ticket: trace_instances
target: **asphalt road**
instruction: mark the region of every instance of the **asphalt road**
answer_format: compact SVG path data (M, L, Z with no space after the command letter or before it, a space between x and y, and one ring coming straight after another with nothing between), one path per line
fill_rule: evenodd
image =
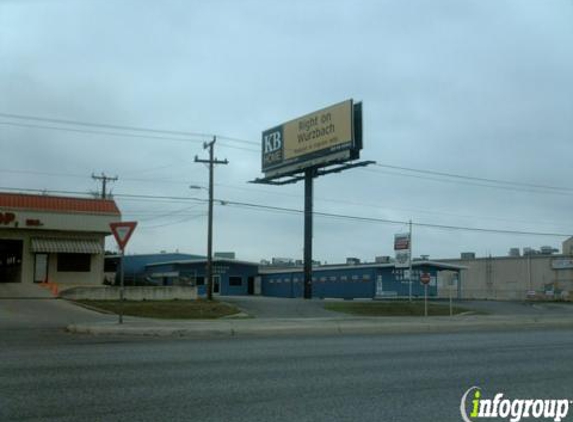
M488 396L500 391L512 397L538 397L573 398L573 331L561 331L417 335L351 336L288 338L235 338L207 340L73 336L55 328L44 328L41 335L34 330L14 330L0 338L0 421L7 421L280 421L459 421L459 399L470 386L479 385Z
M105 337L67 334L62 328L66 323L95 321L115 317L93 313L60 300L46 299L5 299L0 299L0 422L33 421L254 421L410 421L460 421L459 406L462 394L473 385L481 386L485 397L499 392L515 398L573 398L573 330L559 330L408 335L287 337L238 337L195 340L187 338Z

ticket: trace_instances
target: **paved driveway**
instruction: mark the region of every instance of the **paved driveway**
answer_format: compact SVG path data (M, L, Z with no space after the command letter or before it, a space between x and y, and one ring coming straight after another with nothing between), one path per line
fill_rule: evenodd
M307 300L299 298L282 298L255 296L221 296L220 300L234 305L240 308L248 314L254 317L261 318L307 318L330 317L347 317L347 315L336 312L328 311L324 309L324 301L319 299Z
M84 323L111 320L118 317L94 312L72 304L64 300L54 298L48 290L37 285L16 283L0 283L0 330L17 329L37 329L62 328L73 323Z

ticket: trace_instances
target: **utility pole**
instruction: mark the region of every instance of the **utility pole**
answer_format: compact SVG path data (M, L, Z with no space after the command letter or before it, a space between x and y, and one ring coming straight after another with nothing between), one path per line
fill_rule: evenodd
M203 146L204 149L209 149L209 159L200 159L195 155L195 162L209 164L209 190L208 213L207 260L206 270L207 282L207 298L210 302L213 298L213 253L212 248L213 226L213 209L214 187L214 164L228 164L228 160L217 160L214 156L214 147L216 140L215 136L211 142L205 142Z
M107 197L107 192L106 188L107 184L107 181L117 181L118 177L117 176L113 177L109 177L105 175L102 171L101 176L98 176L93 173L92 174L92 179L97 180L102 182L101 200L102 199L106 199Z

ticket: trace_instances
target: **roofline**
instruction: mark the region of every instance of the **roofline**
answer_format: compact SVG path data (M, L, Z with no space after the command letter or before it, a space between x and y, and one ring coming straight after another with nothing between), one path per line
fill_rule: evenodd
M36 207L22 206L9 206L3 205L1 209L10 210L22 210L34 212L38 212L68 214L83 214L96 215L117 216L121 216L122 214L114 199L71 196L57 195L52 195L37 193L11 192L0 191L0 196L9 196L16 197L16 196L36 199L41 200L51 199L56 200L81 201L90 202L100 202L113 203L114 211L91 211L63 209L53 209Z
M453 262L451 261L458 262L462 261L464 262L468 262L488 260L494 260L529 259L564 258L573 258L571 254L556 253L554 254L539 254L531 255L509 256L503 256L481 257L469 258L465 259L459 258L447 258L439 260L445 263Z
M203 258L199 259L181 260L158 262L150 263L145 265L145 267L148 267L164 265L171 265L176 264L181 265L188 264L207 263L207 259ZM216 257L218 258L213 258L212 262L226 262L231 263L251 265L259 267L261 265L258 263L252 262L233 259L227 258L222 258Z
M387 268L395 268L395 263L369 263L365 264L360 264L352 265L338 264L323 266L313 266L313 271L343 270L342 269L348 270L352 269ZM457 265L435 261L428 261L416 261L412 262L412 267L415 267L425 265L430 265L444 269L459 270L467 269L469 267L465 266ZM299 266L276 268L277 269L266 268L264 266L260 266L259 272L267 274L274 273L279 273L302 272L304 268Z

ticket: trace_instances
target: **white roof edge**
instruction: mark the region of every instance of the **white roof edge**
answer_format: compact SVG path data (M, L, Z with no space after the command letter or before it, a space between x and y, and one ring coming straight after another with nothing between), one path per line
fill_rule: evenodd
M206 263L208 259L202 258L198 259L180 260L150 263L145 265L147 267L163 265L183 264L187 264ZM212 259L214 263L221 262L225 262L242 264L258 266L260 265L257 263L246 261L238 260L227 258L221 258L217 257Z
M312 271L342 270L342 269L346 270L366 268L391 268L395 267L395 263L366 263L368 264L347 265L343 264L339 265L325 266L314 266ZM414 267L422 265L431 265L445 269L460 270L469 268L468 267L435 261L415 261L411 264ZM296 266L285 268L278 268L274 269L270 268L265 268L265 266L260 266L260 273L282 273L299 272L303 271L303 267Z

